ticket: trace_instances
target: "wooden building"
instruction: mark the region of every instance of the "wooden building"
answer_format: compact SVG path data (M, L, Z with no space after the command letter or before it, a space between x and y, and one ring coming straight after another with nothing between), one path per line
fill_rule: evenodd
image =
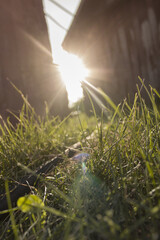
M66 90L61 80L56 66L53 65L47 27L44 15L42 1L40 0L5 0L0 2L0 114L5 117L8 116L7 109L17 114L22 105L22 100L20 96L11 85L10 82L11 82L27 96L29 101L39 115L43 115L45 108L45 101L47 102L52 114L57 115L61 115L66 114L68 103Z
M69 31L63 43L64 49L72 53L76 54L83 59L86 65L91 70L91 78L87 79L96 86L101 88L117 103L129 94L132 99L136 90L136 83L139 83L138 76L142 78L147 86L150 84L158 90L160 91L160 9L160 0L82 0L81 4Z

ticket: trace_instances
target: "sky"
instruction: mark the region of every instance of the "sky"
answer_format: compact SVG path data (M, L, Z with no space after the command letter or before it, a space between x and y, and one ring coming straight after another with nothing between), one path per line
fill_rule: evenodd
M68 53L62 49L61 45L68 30L72 22L80 4L81 0L43 0L44 10L46 16L46 20L48 27L50 42L52 50L53 62L59 65L59 69L61 74L62 79L66 86L67 94L68 92L69 107L71 107L78 101L83 98L83 92L82 88L81 83L85 78L88 74L87 69L85 69L85 66L82 61L78 57Z
M81 0L43 0L44 10L45 13L48 14L56 21L66 29L70 29L69 28L73 20L74 16L71 15L64 11L58 6L54 3L57 3L70 12L74 15L75 15L76 12L79 6ZM48 27L48 29L50 40L52 51L53 61L54 63L58 63L61 55L61 45L65 36L67 32L67 31L63 29L53 22L50 18L46 16L46 20Z

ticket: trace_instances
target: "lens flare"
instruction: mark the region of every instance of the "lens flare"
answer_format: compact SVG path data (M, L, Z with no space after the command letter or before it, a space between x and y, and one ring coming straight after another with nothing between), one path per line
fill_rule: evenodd
M82 165L82 173L85 175L87 171L86 163L87 159L88 161L90 157L90 154L84 152L80 153L76 155L71 159L77 162L77 163L81 163Z

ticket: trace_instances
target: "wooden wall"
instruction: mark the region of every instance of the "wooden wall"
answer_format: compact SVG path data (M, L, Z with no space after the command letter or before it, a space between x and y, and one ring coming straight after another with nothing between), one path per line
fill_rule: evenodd
M96 86L102 88L117 103L130 94L131 98L133 97L136 90L136 83L140 83L137 76L141 76L144 80L146 85L150 84L158 90L160 91L160 9L160 0L115 0L109 1L88 0L83 1L78 13L63 44L65 49L78 55L84 59L85 63L91 71L91 78L87 80Z
M35 109L37 113L43 115L45 106L44 102L46 101L50 107L51 112L56 115L59 114L64 116L67 109L67 96L65 88L61 81L57 68L52 63L51 49L50 46L47 28L43 11L42 1L38 0L7 0L3 1L0 1L0 114L7 116L6 108L17 113L20 109L22 105L22 101L18 93L14 90L9 81L13 82L24 94L28 96L28 100Z

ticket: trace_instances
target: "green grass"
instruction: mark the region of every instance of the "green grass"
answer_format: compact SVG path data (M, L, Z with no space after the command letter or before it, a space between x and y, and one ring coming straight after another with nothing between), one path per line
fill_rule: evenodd
M41 164L50 159L54 155L61 153L63 154L66 148L76 142L80 141L85 149L91 156L89 160L84 164L75 164L67 159L53 171L46 176L41 177L40 183L38 188L33 190L32 195L34 194L44 201L44 206L37 206L24 213L20 209L17 211L10 210L10 216L0 224L0 236L4 239L87 239L95 240L98 239L131 239L158 240L160 237L159 231L160 215L160 114L154 97L160 98L159 93L150 86L150 90L146 89L151 102L151 107L148 107L145 102L141 97L139 89L137 85L137 93L135 97L133 105L131 107L125 99L122 104L116 107L109 98L109 104L114 111L109 110L107 122L103 116L97 117L95 111L93 117L87 117L84 113L77 116L68 116L68 118L62 121L58 118L49 117L48 113L43 120L37 117L35 113L26 100L19 117L17 126L15 129L9 121L1 125L0 150L0 188L3 193L6 190L8 197L8 202L10 202L8 187L12 185L15 181L19 181L26 171L21 165L33 170ZM94 131L94 138L87 140L85 138ZM108 97L101 91L103 97L108 101ZM88 170L83 172L84 167Z

